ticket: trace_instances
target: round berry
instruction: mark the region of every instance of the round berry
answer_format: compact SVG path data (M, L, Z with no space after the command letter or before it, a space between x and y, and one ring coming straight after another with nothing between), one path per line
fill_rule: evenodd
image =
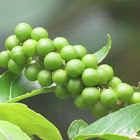
M21 72L24 68L24 65L20 65L15 63L11 58L8 63L8 67L11 72L17 74Z
M30 39L26 41L25 41L23 45L23 49L27 56L32 57L36 56L37 54L37 41L33 40L34 39Z
M8 62L10 59L10 51L2 51L0 54L0 66L4 68L8 68Z
M140 103L140 92L134 92L133 97L130 99L129 104L133 104Z
M111 80L113 78L114 72L111 66L110 66L106 64L103 64L98 67L105 69L108 73L108 80Z
M74 79L70 79L67 83L67 88L70 93L74 96L75 96L81 93L84 87L84 85L81 79L80 78L76 78Z
M71 59L76 59L77 57L77 52L75 48L71 45L67 45L69 46L66 46L62 48L60 53L62 58L66 61L73 60Z
M82 59L83 64L84 63L86 68L92 68L96 69L98 66L98 62L96 57L92 54L89 54L85 55Z
M109 112L108 108L104 106L104 105L99 102L97 102L97 103L91 106L91 113L94 117L99 118L106 116Z
M40 69L36 66L38 65L32 64L31 64L28 66L27 67L25 70L25 76L28 80L32 81L36 81L37 79L38 74L40 71Z
M111 87L113 89L119 84L123 82L117 77L113 77L110 81L107 82L107 88Z
M74 101L76 106L80 109L84 110L89 108L91 106L89 104L85 103L81 95L77 95L79 96L76 96Z
M60 52L62 48L69 45L68 41L63 37L56 37L53 41L54 45L56 48L56 50Z
M20 44L20 40L14 35L12 35L8 37L5 42L5 45L8 50L12 50L12 48L16 47L14 46L19 46Z
M57 84L63 84L67 82L68 78L67 72L65 70L61 69L58 69L54 71L52 75L52 77L53 81Z
M44 59L44 61L45 67L49 70L54 70L60 68L62 65L62 59L60 55L61 54L59 54L55 52L50 52L52 53L47 54Z
M77 56L78 54L77 58L79 59L82 59L87 53L87 52L86 48L81 45L76 45L74 47L77 51Z
M98 74L97 70L90 68L88 68L84 70L82 74L82 79L83 83L87 86L94 86L98 83L99 79L99 72Z
M38 73L37 79L39 83L42 87L46 87L51 85L53 83L52 78L52 73L50 71L42 70Z
M37 46L37 51L40 56L44 56L51 52L53 52L55 49L55 47L52 40L47 38L43 38L39 40Z
M66 69L67 73L70 77L75 78L81 75L85 68L85 66L83 62L78 59L72 59L74 60L70 60L66 65Z
M117 95L114 90L110 89L106 89L102 91L100 95L100 101L104 106L108 107L112 107L116 105L117 103Z
M99 74L99 80L97 84L98 86L99 84L99 86L107 83L108 79L108 72L104 69L99 67L98 66L97 71Z
M125 83L122 83L118 84L115 88L115 90L119 100L123 102L125 102L129 101L132 97L134 92L133 88L129 85Z
M100 96L100 93L98 89L94 87L87 87L83 89L82 93L82 97L85 103L86 102L88 104L93 104L97 102Z
M31 32L31 35L30 35L32 39L33 39L37 41L38 41L43 38L48 38L48 33L44 28L40 27L38 27L34 28Z
M65 85L57 85L55 88L55 94L57 98L62 99L66 99L70 97L71 95L69 91L67 90Z
M22 23L18 24L15 28L15 34L18 39L22 41L23 41L29 38L30 36L30 32L31 34L32 29L30 25L26 23Z
M14 47L11 51L10 55L11 59L17 63L18 64L25 64L25 63L27 59L27 57L23 49L23 47L19 46L15 46L17 47Z

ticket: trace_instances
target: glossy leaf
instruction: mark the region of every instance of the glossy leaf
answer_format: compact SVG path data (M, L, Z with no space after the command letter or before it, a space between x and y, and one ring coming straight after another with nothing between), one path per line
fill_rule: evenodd
M138 87L133 87L135 92L140 92L140 81L138 84Z
M40 114L36 113L27 107L26 105L18 103L7 103L3 104L0 104L0 120L3 120L8 121L20 127L22 131L26 133L28 136L33 137L31 136L36 135L40 138L44 140L62 140L62 138L57 128L50 122L42 116Z
M16 125L6 121L0 121L0 139L3 140L30 140L32 139L19 128L21 127L16 126Z
M138 103L124 108L107 116L102 118L90 125L85 128L81 131L75 136L71 138L71 136L70 139L73 140L83 140L98 137L103 138L109 140L128 140L133 139L140 140L140 137L138 137L137 133L140 129L140 103ZM71 132L72 134L73 133L72 131L76 131L73 129L74 130L69 131L69 137ZM72 126L70 127L72 128Z
M108 42L106 46L105 46L101 49L95 53L94 54L96 57L98 61L99 64L104 58L105 60L105 58L109 52L110 48L111 50L111 45L112 41L110 36L111 35L107 34L108 38Z

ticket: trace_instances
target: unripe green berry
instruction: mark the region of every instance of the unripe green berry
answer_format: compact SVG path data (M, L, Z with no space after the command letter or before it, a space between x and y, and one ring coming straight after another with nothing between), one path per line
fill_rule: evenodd
M91 106L89 104L85 103L81 95L77 95L79 96L76 96L74 101L76 106L80 109L85 110L89 108Z
M69 45L68 41L63 37L56 37L53 41L54 45L56 48L56 50L60 52L62 48Z
M71 96L75 96L81 93L84 87L84 85L81 79L80 78L76 78L74 79L70 79L67 83L67 87L68 91L73 95Z
M129 85L125 83L121 83L119 84L115 87L115 91L117 95L119 100L123 102L128 102L132 97L134 92L133 88Z
M104 106L108 107L112 107L116 105L117 103L117 95L114 90L110 89L106 89L102 91L100 95L100 101Z
M108 79L108 72L104 69L99 67L98 66L97 71L99 74L99 80L97 84L98 85L100 86L107 83Z
M74 47L77 51L77 56L78 54L77 59L82 59L87 53L87 52L86 48L81 45L75 45Z
M74 60L70 60L66 65L66 69L67 73L70 77L75 78L81 75L85 68L85 66L83 62L78 59L72 59Z
M85 103L86 102L88 104L93 104L97 102L100 96L100 93L98 89L94 87L87 87L83 89L82 93L82 97Z
M11 51L10 55L11 59L17 63L18 64L25 64L25 63L27 59L27 57L23 49L23 47L19 46L15 46L17 47L14 47Z
M37 41L38 41L43 38L48 38L48 33L44 28L40 27L38 27L34 28L31 32L30 37L31 35L31 39L33 39Z
M112 87L110 88L115 89L115 87L119 84L123 82L117 77L113 77L110 81L107 82L107 88Z
M22 41L23 41L29 38L30 36L30 32L31 34L32 29L30 25L26 23L22 23L18 24L15 28L15 34L18 39Z
M108 108L103 105L99 102L91 106L91 113L94 117L99 118L106 116L109 112Z
M65 84L67 82L68 78L68 76L66 70L60 69L58 69L54 71L52 75L52 77L53 81L57 84Z
M133 97L130 99L129 104L133 104L140 103L140 92L134 92Z
M99 79L99 73L97 72L98 71L92 68L88 68L84 70L82 74L82 79L83 83L87 86L94 86L98 83Z
M105 69L108 73L108 80L111 80L113 78L114 72L111 66L110 66L106 64L103 64L98 67Z
M60 68L62 64L62 59L60 55L61 54L59 54L55 52L50 52L52 53L47 54L44 59L44 63L46 68L49 70L54 70Z
M19 46L20 44L20 40L14 35L12 35L8 37L5 42L5 45L8 50L12 50L12 48L16 47L14 46Z
M55 96L56 94L57 98L62 99L66 99L70 97L71 95L69 91L67 89L65 85L57 85L55 88Z
M52 40L47 38L43 38L39 40L37 46L37 51L40 56L44 56L51 52L53 52L55 49L55 47Z
M25 70L25 76L28 80L32 81L36 81L37 79L38 74L40 71L40 69L36 66L38 65L32 64L31 64L28 66L27 67Z
M73 60L71 59L76 59L77 57L77 52L75 48L71 45L67 45L69 46L66 46L62 48L60 53L62 58L66 61Z
M0 67L7 68L8 68L8 63L10 59L10 51L2 51L0 54Z
M16 63L11 59L10 59L8 63L8 67L11 72L17 74L21 72L24 68L24 65L20 65Z
M26 41L25 41L23 45L23 49L27 56L32 57L36 56L37 54L37 41L33 40L34 39L30 39Z
M98 62L96 57L92 54L89 54L85 55L82 59L83 64L84 63L86 68L92 68L96 69L98 66Z
M53 83L52 78L52 73L50 71L42 70L38 73L37 79L39 83L42 87L46 87L51 85Z

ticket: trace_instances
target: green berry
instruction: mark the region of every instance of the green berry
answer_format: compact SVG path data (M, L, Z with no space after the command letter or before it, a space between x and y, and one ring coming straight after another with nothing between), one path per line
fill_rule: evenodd
M133 104L140 103L140 92L134 92L133 97L130 99L129 104Z
M25 76L28 80L32 81L36 81L37 79L38 74L40 71L40 69L36 66L38 65L32 64L31 64L28 66L27 67L25 70Z
M86 102L88 104L93 104L97 102L100 96L100 93L98 89L94 87L87 87L83 89L82 93L82 97L85 103Z
M125 102L129 101L132 97L134 92L133 88L129 85L125 83L122 83L118 84L115 88L115 90L119 100L123 102Z
M36 56L37 54L37 41L33 40L34 39L30 39L26 41L25 41L23 45L23 49L27 56L32 57Z
M112 87L110 88L115 89L115 87L119 84L123 82L117 77L113 77L110 81L107 82L107 88Z
M10 59L10 51L2 51L0 54L0 66L4 68L8 68L8 62Z
M18 39L22 41L23 41L29 38L30 36L30 32L31 34L32 29L30 25L26 23L22 23L18 24L15 28L15 34Z
M74 47L77 51L77 56L78 54L77 58L79 59L82 59L87 53L87 52L86 48L81 45L76 45Z
M66 88L66 86L64 85L57 85L55 88L55 94L57 98L61 99L65 99L69 98L71 94L70 93Z
M44 28L40 27L37 27L33 29L31 33L31 39L33 39L37 41L38 41L43 38L48 38L48 33Z
M67 73L70 77L75 78L81 75L85 68L85 66L82 61L81 61L78 59L72 59L74 60L70 60L66 65L66 69Z
M76 78L74 79L70 79L67 83L67 88L70 93L74 96L75 96L81 93L84 87L84 85L81 79L80 78Z
M5 43L6 48L11 51L13 47L14 48L15 46L19 46L20 44L20 40L14 35L9 36L6 40Z
M55 49L55 47L52 40L47 38L42 38L44 39L40 39L38 42L37 47L37 51L40 56L44 56L51 52L53 52Z
M14 47L11 51L10 55L11 59L17 63L18 64L25 64L25 63L27 59L27 57L23 49L23 47L19 46L15 46L17 47Z
M104 106L108 107L112 107L116 105L117 103L117 95L114 90L110 89L106 89L102 91L100 95L100 101Z
M85 103L81 95L77 95L79 96L76 96L74 101L76 106L80 109L84 110L89 108L91 106L89 104Z
M99 79L99 73L97 72L98 71L92 68L88 68L84 70L82 74L82 79L83 83L87 86L94 86L98 83Z
M98 67L105 69L108 73L108 80L111 80L113 78L114 72L111 66L110 66L106 64L103 64Z
M94 117L99 118L106 116L109 112L108 108L103 105L99 102L91 106L91 112Z
M107 83L108 79L108 72L104 69L99 67L98 66L97 71L99 74L99 80L97 84L98 85L100 86Z
M24 65L20 65L16 63L11 59L10 59L8 63L8 67L11 72L17 74L21 72L24 68Z
M47 54L44 59L44 61L45 67L49 70L54 70L60 68L62 65L62 59L60 55L61 54L59 54L55 52L50 52L52 53Z
M52 73L50 71L42 70L38 73L37 79L40 85L44 87L50 86L53 82L52 79Z
M68 41L63 37L56 37L53 41L54 45L56 48L56 50L60 52L62 48L69 45Z
M69 46L66 46L62 48L60 53L62 58L66 61L73 60L71 59L76 59L77 57L77 52L75 48L71 45L67 45Z
M85 55L82 59L83 64L84 63L86 68L92 68L96 69L98 66L98 62L96 57L92 54L89 54Z
M63 84L67 82L68 78L68 76L66 70L60 69L58 69L54 71L52 77L53 81L57 84Z

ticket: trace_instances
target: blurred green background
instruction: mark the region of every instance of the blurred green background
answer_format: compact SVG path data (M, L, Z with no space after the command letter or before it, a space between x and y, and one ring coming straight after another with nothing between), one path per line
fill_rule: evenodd
M18 23L22 22L26 22L30 24L33 28L40 26L46 28L49 33L49 38L53 39L58 36L62 36L67 38L70 44L74 45L78 44L82 45L86 47L89 53L93 53L98 50L102 48L107 42L107 35L105 34L110 34L112 38L112 48L108 56L103 62L111 65L114 69L116 76L120 77L122 81L132 85L137 86L138 81L140 81L140 7L140 1L136 0L113 0L109 1L87 0L33 0L26 0L22 1L16 0L0 0L0 51L5 50L5 39L10 35L14 34L14 28ZM82 119L89 123L93 123L96 119L92 117L89 110L85 111L82 111L76 108L73 102L73 99L69 99L64 101L57 99L54 95L54 93L50 93L37 96L27 99L21 101L22 103L26 103L29 107L45 116L51 122L58 127L64 139L67 140L67 129L72 121L76 119ZM5 69L0 68L1 75Z

